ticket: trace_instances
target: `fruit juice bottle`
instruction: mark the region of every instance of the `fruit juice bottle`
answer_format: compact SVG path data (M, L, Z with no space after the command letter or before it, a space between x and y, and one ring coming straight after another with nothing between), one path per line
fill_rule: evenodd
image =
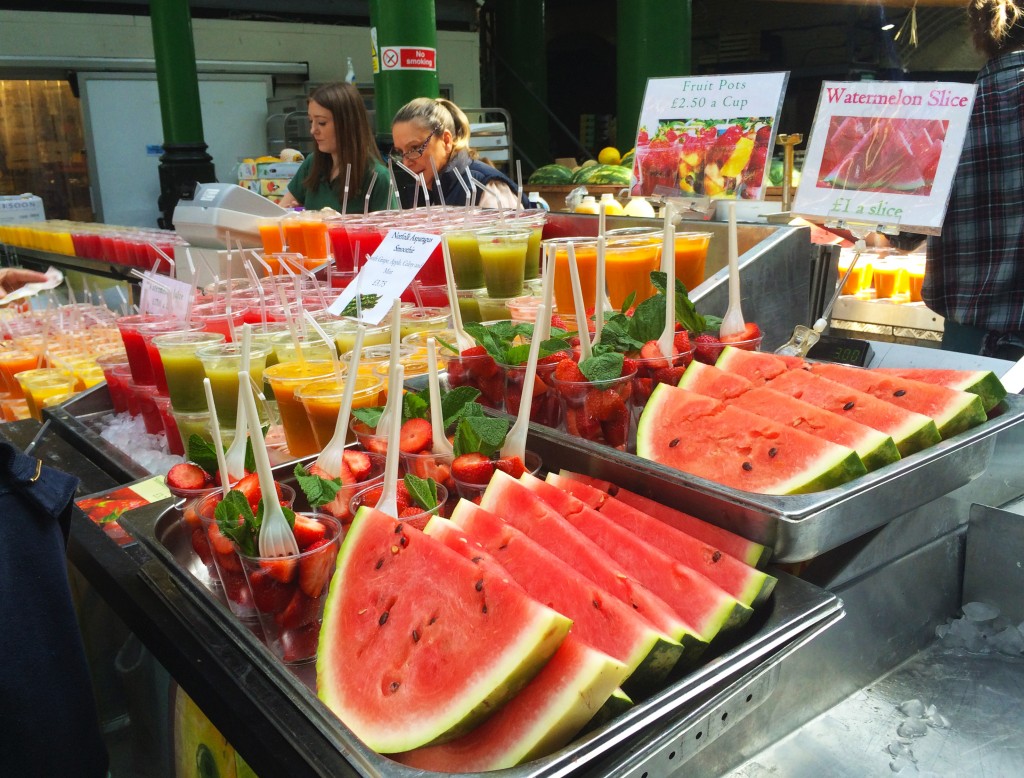
M236 423L238 404L238 375L242 365L241 345L224 343L200 348L196 354L203 366L206 378L210 380L217 415L221 426L232 426ZM250 374L256 387L262 387L266 358L271 350L269 346L251 345L250 350Z
M145 343L139 328L144 325L168 322L168 317L143 314L118 317L117 323L130 364L134 380L141 385L154 385L155 379Z
M265 254L275 254L284 252L284 243L283 226L280 219L266 220L261 220L258 225L259 234L262 242L263 250Z
M475 232L463 225L444 228L447 239L455 284L458 289L478 289L484 286L483 268Z
M264 378L271 385L276 399L287 446L291 455L296 458L318 453L319 449L303 405L296 394L301 388L315 380L333 375L333 365L329 362L307 362L282 362L264 371Z
M591 307L595 299L596 279L596 241L592 238L561 238L544 242L555 245L554 279L553 286L557 308L563 316L573 316L575 312L568 258L567 243L572 241L579 271L580 283L584 305Z
M0 374L7 391L12 399L20 399L24 397L20 383L16 380L15 376L25 371L37 369L39 362L38 355L29 351L15 349L15 350L0 351Z
M319 451L324 448L334 435L347 378L340 383L332 376L311 382L298 391L297 396L304 406ZM371 375L365 375L361 373L357 377L352 402L352 408L372 407L378 405L383 389L383 383Z
M490 228L476 232L483 266L485 284L489 296L493 298L508 298L522 295L525 273L525 260L530 231L520 229Z
M159 353L167 382L167 389L173 408L176 412L192 412L201 411L207 408L205 393L203 386L204 368L196 353L200 347L224 343L224 336L220 333L198 332L161 334L154 337L153 342Z
M283 219L283 225L285 246L285 250L289 253L306 254L305 237L305 232L303 227L302 220L293 216Z
M632 294L635 305L653 296L656 291L650 279L650 273L658 269L660 262L660 249L657 238L639 238L631 240L612 240L606 248L605 256L606 268L606 287L613 309L618 310Z
M688 291L692 290L705 280L706 261L708 249L712 233L694 232L676 233L675 244L675 270L676 278L682 282Z

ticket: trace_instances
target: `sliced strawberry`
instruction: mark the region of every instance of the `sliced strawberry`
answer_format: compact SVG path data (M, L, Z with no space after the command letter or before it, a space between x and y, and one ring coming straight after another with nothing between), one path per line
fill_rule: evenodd
M517 456L498 458L494 463L495 469L502 471L513 477L518 479L525 471L525 467L521 459Z
M487 355L487 351L485 347L478 345L464 350L460 353L460 357L467 358L477 357Z
M308 597L301 589L293 589L292 595L286 606L275 614L274 621L284 629L296 629L314 623L320 614L321 610L321 603L317 599Z
M417 506L409 506L399 511L399 516L396 518L402 519L406 519L419 516L423 513L423 509Z
M692 347L690 341L688 332L684 330L676 332L674 336L673 345L677 354L689 353Z
M559 351L538 359L538 366L547 365L555 365L566 359L571 359L571 354L566 351Z
M192 530L191 539L191 544L193 549L204 565L209 565L212 560L212 556L206 535L201 526Z
M566 429L571 436L578 437L589 440L595 440L601 435L601 427L599 422L591 416L585 412L583 408L566 408Z
M721 351L721 341L713 335L706 333L697 336L694 341L696 349L694 356L700 362L713 365L716 361Z
M281 558L267 559L260 562L261 568L266 570L268 574L278 581L284 584L290 583L294 576L297 562L295 558L291 557L283 557Z
M569 331L575 328L570 326L561 318L559 314L552 314L550 324L551 328L556 328Z
M379 501L383 490L381 486L377 486L367 491L362 498L362 504L374 508Z
M231 553L217 553L215 561L222 573L226 572L233 573L237 573L241 578L242 574L242 567L241 562L237 554L233 549Z
M250 473L245 476L232 487L235 490L242 492L251 506L257 505L262 496L261 493L259 479L257 473Z
M591 389L587 394L584 400L583 411L598 421L605 421L614 413L625 407L624 400L615 389Z
M348 468L355 482L362 482L368 478L372 470L372 461L366 452L349 449L345 449L343 453L343 461Z
M181 491L203 489L213 484L209 475L199 466L190 462L175 464L168 472L166 478L167 486L172 489Z
M664 383L677 386L685 370L685 366L674 366L656 369L653 374L653 379L655 383Z
M476 386L481 391L482 397L482 403L493 408L501 408L504 401L505 387L504 375L497 371L487 378L480 379Z
M757 324L753 322L746 322L744 330L740 333L726 336L719 336L722 343L733 343L751 340L754 340L761 336L761 331Z
M646 361L648 366L652 368L665 367L669 366L669 361L662 353L657 341L653 340L647 342L641 347L640 354L640 358Z
M404 481L399 480L396 486L396 502L397 510L400 512L412 504L411 498Z
M294 526L293 530L296 541L301 551L306 549L316 542L325 538L326 534L326 528L323 523L296 513Z
M587 380L584 374L580 370L578 365L573 359L564 359L559 361L554 370L553 376L558 380L569 382L584 382Z
M235 555L235 548L232 540L223 534L216 522L211 522L208 526L207 535L211 548L215 553L223 555Z
M451 471L453 476L456 480L471 484L485 485L489 483L494 471L494 463L488 458L482 454L473 452L461 455L453 460Z
M406 421L402 424L400 435L400 452L408 454L416 454L424 451L432 447L432 427L428 420L420 418L414 418Z
M318 619L300 628L283 630L280 637L280 643L283 662L299 662L316 656L317 652L320 626Z
M317 598L322 595L332 572L336 561L335 544L325 538L312 544L299 559L299 588L310 598Z
M621 410L615 412L606 420L601 423L602 433L606 444L613 447L620 448L624 447L627 443L629 427L629 411L623 406Z
M626 357L623 359L622 376L631 375L637 373L639 367L637 361L631 358Z
M266 613L279 613L288 605L293 595L294 587L282 582L275 577L272 568L262 567L251 572L249 576L249 583L255 607L260 611Z

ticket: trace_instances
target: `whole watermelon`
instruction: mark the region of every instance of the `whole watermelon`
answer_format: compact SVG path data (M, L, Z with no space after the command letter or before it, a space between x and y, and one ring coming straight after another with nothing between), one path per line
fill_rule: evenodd
M577 184L607 185L628 187L631 182L631 169L616 165L602 165L601 164L582 167L574 175L572 183Z
M571 184L573 179L573 173L571 169L565 166L558 164L549 164L536 169L530 176L528 180L528 184L547 185L564 185Z

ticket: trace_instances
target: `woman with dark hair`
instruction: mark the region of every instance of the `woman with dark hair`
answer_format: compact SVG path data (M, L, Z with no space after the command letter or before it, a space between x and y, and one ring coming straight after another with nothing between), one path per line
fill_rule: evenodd
M392 122L393 149L390 156L424 178L432 204L440 204L442 195L447 205L475 204L485 208L514 208L518 205L517 185L503 173L481 161L470 147L470 124L465 114L457 105L446 99L416 98L398 110ZM403 206L412 206L414 191L402 191ZM473 197L467 200L466 188ZM523 205L530 207L524 198ZM435 181L435 169L439 177Z
M927 306L944 317L943 349L1016 360L1024 355L1024 119L1024 0L967 0L967 15L975 46L989 58L976 79L977 92L941 235L929 240L922 296Z
M380 157L362 97L354 86L348 83L330 83L317 88L309 95L308 112L311 133L317 149L305 159L288 186L288 190L279 204L286 208L300 205L309 210L328 208L341 212L347 166L351 166L347 212L361 212L373 172L377 171L377 178L370 195L369 210L384 210L394 203L388 203L389 182L388 171Z

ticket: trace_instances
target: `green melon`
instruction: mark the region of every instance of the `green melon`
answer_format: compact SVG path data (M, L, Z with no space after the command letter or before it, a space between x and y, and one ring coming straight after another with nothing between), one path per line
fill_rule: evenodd
M845 365L821 363L810 367L813 373L866 393L904 409L920 413L933 419L943 440L985 422L987 418L980 396L934 384L878 373L872 370Z
M631 169L615 165L597 165L582 166L574 175L572 183L577 184L608 185L627 187L631 184Z
M913 368L874 368L875 372L891 375L971 393L980 397L985 411L988 413L1004 399L1007 393L1005 388L994 372L985 370L964 370Z
M472 729L525 686L544 666L560 646L572 622L524 594L518 586L491 575L423 533L380 512L364 507L357 513L343 542L327 599L317 655L317 693L321 700L370 748L381 753L401 752L457 737Z
M696 660L707 646L706 642L698 637L698 631L678 615L669 605L629 574L599 546L581 533L516 479L498 470L493 476L481 500L481 507L497 515L567 563L575 570L627 605L661 632L683 645L684 655L680 661L689 664Z
M566 166L558 164L548 164L536 169L530 176L528 180L528 184L560 186L569 185L573 182L573 173L572 169Z
M840 445L854 449L862 459L866 469L870 471L900 459L900 454L891 436L842 416L822 409L766 386L755 387L753 383L739 375L725 372L716 367L694 361L689 365L680 382L680 387L724 401L751 412Z
M633 507L609 497L601 508L600 515L606 517L638 538L708 579L744 605L753 608L768 598L777 579L693 537ZM572 493L571 480L550 472L545 480L564 491Z
M520 479L523 484L558 512L577 529L600 546L630 574L653 591L674 609L686 621L694 625L703 641L711 641L721 630L740 626L748 620L752 610L695 570L680 563L667 554L555 486L526 473Z
M465 556L480 564L490 564L523 588L526 593L573 621L570 633L588 645L623 663L626 670L616 685L629 678L624 685L630 693L648 695L660 688L683 652L682 645L658 631L630 608L572 569L566 563L494 514L463 499L457 506L449 523L437 522L434 531L451 548L461 544Z
M867 472L856 452L708 397L666 384L656 386L642 413L637 429L637 454L643 458L740 490L778 495L814 492L837 486Z
M624 488L600 479L562 469L559 474L567 480L562 486L590 507L601 510L605 502L612 499L638 509L681 531L718 549L751 566L758 568L764 567L771 557L771 548L750 540L723 528Z

